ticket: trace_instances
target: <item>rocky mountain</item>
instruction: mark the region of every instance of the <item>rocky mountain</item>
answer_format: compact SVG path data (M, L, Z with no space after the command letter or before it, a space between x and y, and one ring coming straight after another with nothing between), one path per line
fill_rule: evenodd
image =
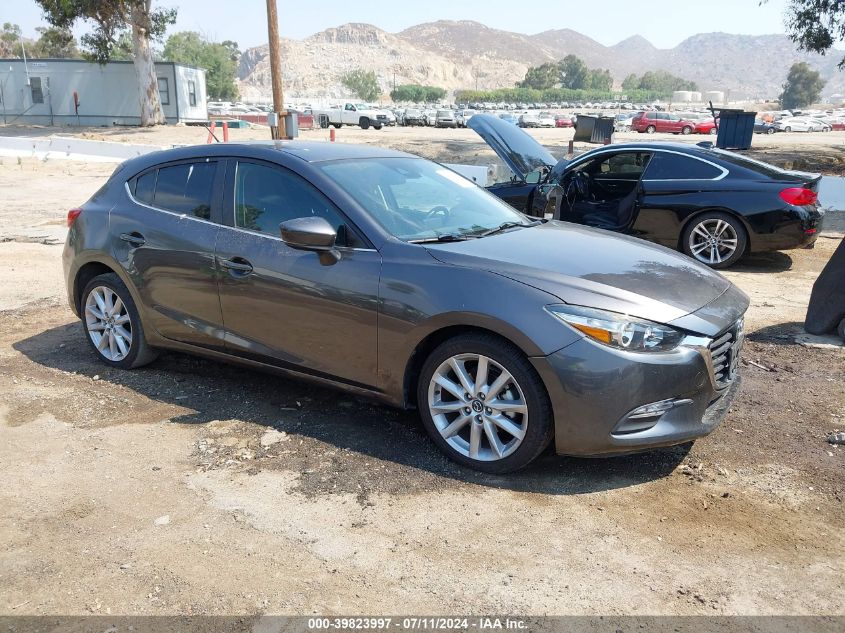
M836 69L845 52L833 51L827 56L799 52L786 35L751 36L714 33L694 35L672 49L658 49L641 36L634 36L609 47L571 29L548 30L531 36L490 28L475 21L440 21L416 25L393 35L371 24L346 24L317 33L303 40L282 40L285 90L287 99L316 99L341 98L347 95L339 80L346 72L359 68L375 71L386 95L395 84L414 83L436 85L447 89L472 88L489 89L507 87L522 79L528 66L561 59L569 53L582 58L590 67L609 68L618 86L629 73L641 74L649 70L665 70L698 83L701 90L722 90L733 99L760 99L776 97L792 62L805 60L828 80L824 95L845 91L845 75ZM245 99L266 99L270 92L268 49L266 45L247 50L241 57L238 74L241 92Z

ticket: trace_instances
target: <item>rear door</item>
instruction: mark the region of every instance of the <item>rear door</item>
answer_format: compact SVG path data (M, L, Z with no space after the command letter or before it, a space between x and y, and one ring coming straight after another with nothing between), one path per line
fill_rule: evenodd
M145 325L169 339L212 348L222 348L222 321L217 289L217 270L213 259L221 212L222 163L212 159L195 159L159 165L136 175L126 183L126 203L115 205L110 214L110 232L112 236L112 254L129 276L140 294Z
M639 210L631 231L640 237L677 249L679 237L685 220L708 204L713 204L714 196L707 192L714 191L715 183L728 172L714 163L675 151L659 150L654 152L641 179L641 194L639 204Z
M279 165L244 159L233 159L228 162L224 208L224 223L217 245L216 256L221 269L220 300L226 331L226 347L229 352L243 357L361 386L376 385L378 292L382 257L331 201L301 176ZM292 218L322 216L337 229L340 260L330 265L323 264L316 253L293 249L280 239L279 224Z

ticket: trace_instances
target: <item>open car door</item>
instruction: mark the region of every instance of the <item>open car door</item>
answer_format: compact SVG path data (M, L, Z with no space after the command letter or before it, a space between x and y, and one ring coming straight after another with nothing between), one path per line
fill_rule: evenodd
M603 152L599 155L582 161L575 161L565 169L559 183L549 191L549 195L554 197L554 218L575 223L621 232L629 232L636 219L642 192L641 179L651 157L651 152L638 150Z

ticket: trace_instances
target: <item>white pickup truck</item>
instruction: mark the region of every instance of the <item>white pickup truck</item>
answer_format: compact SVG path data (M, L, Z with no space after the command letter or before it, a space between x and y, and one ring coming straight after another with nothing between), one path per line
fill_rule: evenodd
M387 125L395 124L395 117L385 111L374 109L370 105L359 103L347 103L343 106L338 106L327 109L312 109L315 120L323 129L332 125L338 129L344 125L356 125L363 129L367 129L372 126L376 131Z

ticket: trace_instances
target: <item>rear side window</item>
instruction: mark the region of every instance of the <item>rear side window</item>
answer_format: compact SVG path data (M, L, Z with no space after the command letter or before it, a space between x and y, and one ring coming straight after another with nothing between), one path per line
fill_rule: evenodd
M714 179L722 175L722 170L708 163L692 158L678 154L673 154L662 152L656 152L649 162L645 175L645 180L689 180Z
M207 220L211 219L211 207L216 167L216 162L198 162L174 165L151 170L134 179L130 186L136 200L163 210Z
M155 189L157 170L153 170L138 177L135 182L134 195L137 200L146 204L152 205Z

